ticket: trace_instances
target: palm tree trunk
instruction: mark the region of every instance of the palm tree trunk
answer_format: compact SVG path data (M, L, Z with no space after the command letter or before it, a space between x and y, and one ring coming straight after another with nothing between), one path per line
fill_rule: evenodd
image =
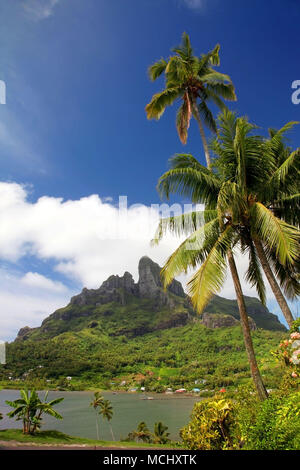
M114 433L113 432L112 425L109 423L111 433L113 440L114 442L115 440Z
M194 115L199 127L200 134L202 139L204 150L207 166L207 167L209 170L211 166L211 162L210 155L206 138L202 122L197 106L196 102L194 100L193 105Z
M294 320L293 315L283 294L272 271L263 247L261 241L257 239L254 239L254 242L256 249L258 255L263 269L266 276L273 292L277 301L288 324L291 329Z
M99 440L99 429L97 413L96 414L96 426L97 440Z
M246 307L238 274L234 258L231 250L228 250L227 255L230 269L236 293L238 306L240 315L242 328L244 339L245 346L247 353L252 377L260 400L264 400L269 397L262 380L258 367L256 359L254 350Z

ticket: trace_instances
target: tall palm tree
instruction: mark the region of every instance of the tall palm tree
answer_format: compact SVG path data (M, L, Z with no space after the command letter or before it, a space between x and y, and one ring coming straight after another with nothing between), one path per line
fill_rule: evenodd
M175 276L191 267L201 266L188 284L189 292L195 307L200 313L213 294L219 291L224 281L228 262L234 283L240 313L245 345L248 355L252 376L261 400L267 396L256 362L245 304L239 279L231 249L239 243L248 250L250 258L249 269L247 275L248 280L255 285L262 301L264 301L264 286L260 266L252 238L255 232L283 266L295 262L298 246L298 233L296 229L274 216L270 222L264 218L267 208L258 200L255 192L261 187L264 176L264 169L268 162L268 158L262 159L261 152L261 139L255 136L247 136L253 128L245 119L237 119L233 113L225 113L229 121L212 147L219 157L218 172L214 173L205 168L192 155L176 155L171 161L171 169L160 178L158 188L161 195L169 197L170 193L179 193L191 199L193 203L204 203L207 209L201 214L193 212L189 214L162 220L156 236L157 241L162 238L166 230L179 234L191 234L188 238L169 258L162 271L165 285L169 284ZM247 185L254 191L249 193Z
M237 243L237 238L233 228L227 223L221 229L217 211L206 210L202 213L192 213L161 220L154 242L158 242L166 232L170 231L178 235L189 235L168 259L161 272L165 288L178 275L183 272L187 273L191 269L198 269L188 283L188 291L195 309L200 315L213 295L220 291L226 278L227 265L229 265L235 288L239 310L245 346L248 357L252 377L259 397L263 400L268 396L258 368L252 341L249 322L241 286L232 251L233 246ZM202 225L203 219L208 221Z
M110 401L108 400L103 400L100 406L100 409L99 414L102 415L103 418L107 420L110 427L111 435L112 435L112 439L115 440L112 427L110 422L112 418L113 414L113 409Z
M258 137L250 135L254 128L246 119L237 118L233 112L225 112L219 117L220 127L219 134L212 144L212 149L218 157L215 162L217 167L224 177L226 184L223 188L222 195L223 200L221 210L232 218L240 233L242 242L242 248L249 252L251 262L249 267L248 276L249 280L256 277L260 267L254 257L258 257L260 263L290 328L294 320L290 309L271 268L272 264L289 298L294 298L300 291L300 287L296 273L300 258L297 228L287 223L299 219L296 204L298 203L300 187L299 183L300 149L292 153L283 146L282 137L286 131L292 127L294 123L289 123L279 131L272 133L270 140L264 141ZM259 274L260 283L258 291L263 302L265 301L264 290L261 274ZM283 211L287 203L293 206L294 211Z
M209 150L204 130L204 124L212 131L216 132L216 123L207 103L212 101L220 110L225 108L222 98L228 100L236 100L234 87L229 76L215 71L214 67L220 64L219 55L220 46L216 45L214 49L198 58L194 55L189 37L185 32L182 37L182 44L171 51L175 53L167 59L161 59L149 67L149 74L151 81L155 80L164 73L165 77L165 89L153 96L150 103L145 107L148 119L160 119L167 106L171 105L178 99L181 103L177 112L176 125L179 137L182 143L187 143L188 130L192 116L197 120L203 145L208 168L211 163Z
M99 434L98 415L98 408L101 407L102 403L103 403L104 399L100 392L98 391L96 392L95 392L92 400L90 404L94 409L96 414L96 428L97 438L99 441Z

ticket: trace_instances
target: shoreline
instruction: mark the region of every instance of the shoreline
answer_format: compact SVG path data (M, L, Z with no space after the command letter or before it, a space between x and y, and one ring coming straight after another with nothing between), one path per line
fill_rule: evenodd
M50 388L46 389L38 389L37 392L46 392L46 391L58 393L89 393L93 392L98 391L102 393L109 393L114 395L125 394L135 396L133 395L138 395L145 396L146 394L145 400L149 399L149 395L154 401L156 399L155 396L161 397L176 398L206 398L197 393L188 392L186 393L178 393L172 392L174 393L156 392L146 392L138 391L134 392L122 390L110 390L94 388L82 390L55 389ZM3 391L15 391L17 392L26 388L28 388L25 386L18 388L6 388L4 385L3 388L0 388L0 392ZM34 388L32 387L27 387L29 388ZM215 391L211 393L216 393Z

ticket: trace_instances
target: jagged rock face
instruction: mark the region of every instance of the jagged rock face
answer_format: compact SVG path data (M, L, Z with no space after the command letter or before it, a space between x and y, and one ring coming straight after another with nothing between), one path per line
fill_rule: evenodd
M229 315L212 314L210 313L205 312L202 316L201 322L205 327L213 329L217 328L226 327L230 327L235 326L239 324L239 321L234 318L233 316Z
M240 322L235 318L231 315L227 315L215 314L205 312L202 316L200 323L204 325L205 327L213 329L218 328L226 327L230 327L238 325ZM248 317L250 329L253 331L257 329L257 327L255 321L250 317Z
M71 304L78 305L100 305L114 301L122 303L124 302L124 291L129 294L138 295L138 288L134 281L132 276L129 272L125 272L123 276L121 277L117 275L111 275L107 280L103 282L99 289L90 289L84 288L80 294L71 298Z
M103 282L99 289L90 289L84 288L79 295L72 297L71 304L80 306L89 305L102 305L111 302L117 302L123 304L126 302L125 295L130 294L138 297L154 299L156 307L167 306L171 308L174 306L174 302L167 292L164 292L160 277L160 273L161 269L159 265L147 257L142 257L139 263L139 282L135 283L132 276L129 272L125 272L123 276L113 275ZM184 291L180 282L174 280L169 287L168 291L180 297L186 297Z
M24 327L19 330L16 340L26 340L28 338L28 334L34 329L27 326Z
M140 259L138 270L139 270L139 280L138 284L139 288L139 293L141 297L155 298L162 289L163 288L160 276L161 267L156 263L155 263L149 258L145 256ZM184 291L180 282L173 280L173 281L168 288L168 291L176 295L181 297L185 297Z

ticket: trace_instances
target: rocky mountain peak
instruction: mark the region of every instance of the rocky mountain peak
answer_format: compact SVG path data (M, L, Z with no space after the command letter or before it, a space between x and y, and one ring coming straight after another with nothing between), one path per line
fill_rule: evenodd
M138 268L139 274L139 282L138 282L140 297L147 297L151 298L156 297L158 293L162 291L163 287L161 280L160 274L161 268L158 264L153 262L149 257L145 256L140 259ZM179 281L173 280L173 281L168 288L168 291L176 295L181 297L185 297L185 294L181 284Z
M161 267L147 256L145 256L140 259L138 267L139 277L138 283L135 283L131 273L126 271L123 276L112 275L106 280L102 284L98 289L90 289L84 288L80 294L72 297L71 304L78 305L99 305L114 301L124 304L125 301L124 294L131 294L137 297L156 299L157 305L167 305L171 306L172 302L168 293L164 292L160 276ZM180 297L185 297L184 291L180 282L174 280L168 288L168 291Z

